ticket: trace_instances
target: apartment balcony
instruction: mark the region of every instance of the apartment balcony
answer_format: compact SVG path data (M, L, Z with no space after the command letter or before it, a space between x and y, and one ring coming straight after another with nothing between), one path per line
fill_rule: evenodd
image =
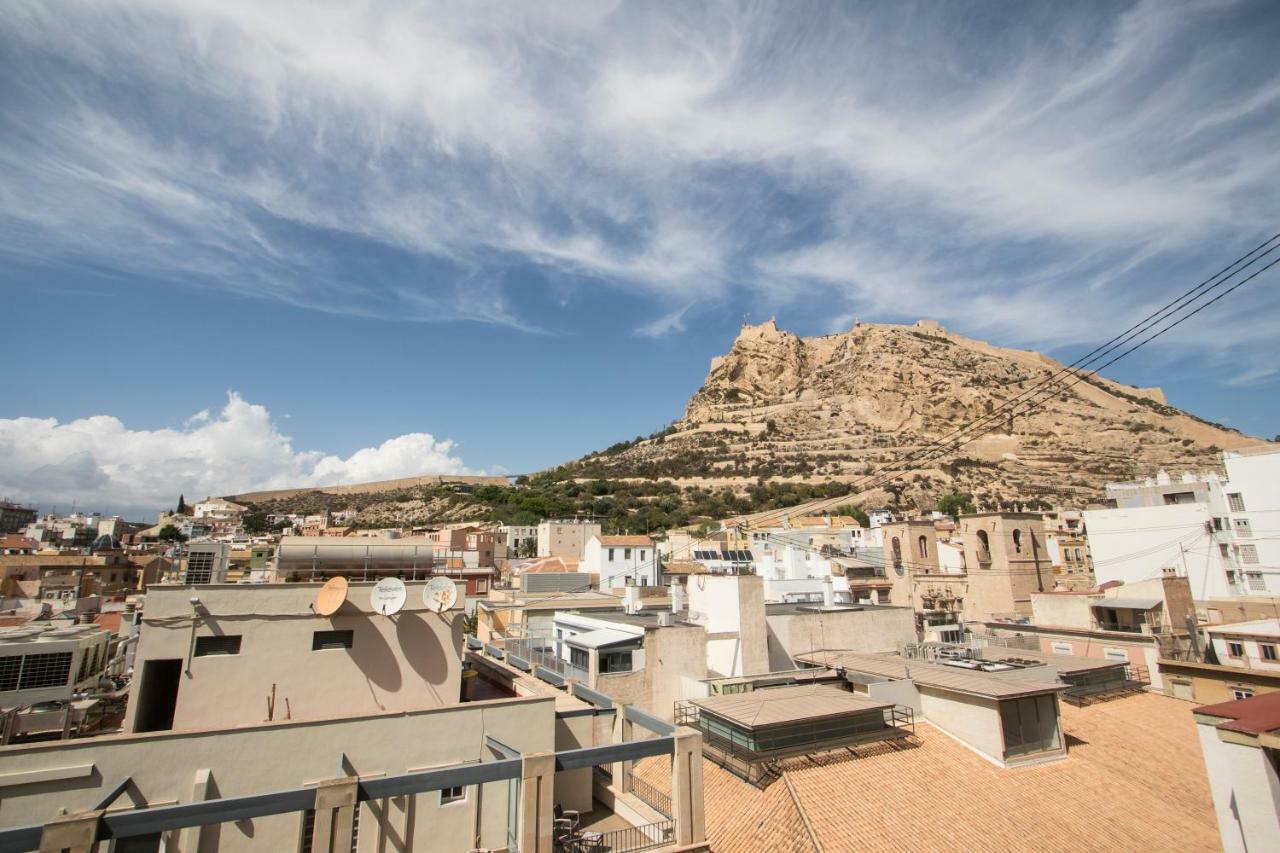
M979 565L986 566L991 564L992 558L989 549L979 548L976 551L976 558Z
M1134 634L1151 635L1162 633L1163 627L1158 623L1142 623L1097 621L1097 630Z

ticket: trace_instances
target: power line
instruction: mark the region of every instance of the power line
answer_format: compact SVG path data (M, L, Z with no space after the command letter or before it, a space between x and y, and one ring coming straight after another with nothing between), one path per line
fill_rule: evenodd
M853 484L853 489L866 488L875 485L908 463L924 461L942 454L989 431L991 423L1016 414L1026 414L1052 396L1069 389L1163 335L1273 267L1280 262L1277 258L1147 337L1100 365L1082 373L1073 372L1077 368L1103 357L1224 285L1235 276L1280 248L1280 244L1268 246L1280 239L1278 233L1141 321L1074 362L1060 369L982 417L918 449L890 467ZM782 516L791 511L812 512L850 499L856 492L852 490L849 494L763 515L752 520L757 523ZM1066 373L1075 380L1058 388L1059 379Z

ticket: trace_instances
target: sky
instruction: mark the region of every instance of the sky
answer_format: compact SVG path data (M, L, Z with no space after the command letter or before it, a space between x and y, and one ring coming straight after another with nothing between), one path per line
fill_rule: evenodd
M556 464L672 422L743 323L768 319L803 336L843 330L853 323L936 319L962 334L1072 360L1280 229L1280 6L1270 2L1030 3L435 3L224 0L7 0L0 7L0 296L7 361L0 375L0 498L145 517L185 496L451 472L526 473ZM1171 403L1259 436L1280 434L1279 267L1108 372L1125 383L1163 386Z

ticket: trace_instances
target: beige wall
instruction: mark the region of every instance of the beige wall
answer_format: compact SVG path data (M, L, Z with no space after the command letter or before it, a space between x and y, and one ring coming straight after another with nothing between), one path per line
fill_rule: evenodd
M543 521L538 528L538 557L557 556L569 557L581 560L584 554L586 544L592 537L601 535L601 525L594 523L570 523L551 521Z
M1011 514L1004 513L963 516L959 521L959 531L964 543L969 583L965 606L965 619L985 622L994 615L1015 613L1027 616L1032 616L1031 593L1051 591L1054 581L1046 545L1043 521L1040 516L1028 513ZM979 561L979 531L985 532L989 542L990 562Z
M62 807L72 812L90 809L117 783L132 776L134 787L115 806L119 808L192 801L196 773L209 769L216 797L231 797L300 787L341 775L338 768L344 760L357 775L373 777L496 758L483 744L487 734L526 754L555 749L555 699L548 697L535 699L504 699L405 714L387 714L318 722L259 725L232 730L149 733L18 746L0 747L0 826L9 827L47 821ZM468 790L466 801L441 807L436 791L386 803L389 836L409 836L409 849L457 851L473 849L478 824L481 847L499 848L506 844L507 782L496 782ZM296 851L301 817L296 813L249 820L207 828L202 850ZM91 766L90 776L24 784L5 783L16 773ZM376 847L378 819L369 804L362 805L359 851L372 853ZM194 845L175 842L167 849L193 853ZM410 805L414 820L405 826Z
M268 717L268 700L275 685L275 719L299 720L437 707L458 702L461 666L463 588L460 582L456 608L445 613L427 612L421 599L425 582L407 582L408 596L404 609L390 617L372 612L369 599L373 583L352 583L346 603L331 617L320 617L310 610L320 584L216 585L200 587L154 586L147 592L126 729L132 732L147 660L187 658L192 645L193 609L188 599L193 595L200 597L200 617L194 620L194 636L241 635L240 654L191 657L189 671L181 676L173 728L214 728L264 722ZM311 650L314 631L350 629L354 632L352 649Z
M818 649L839 649L857 652L898 652L903 644L916 642L914 613L904 606L815 613L772 613L767 618L770 634L771 670L795 668L794 656Z

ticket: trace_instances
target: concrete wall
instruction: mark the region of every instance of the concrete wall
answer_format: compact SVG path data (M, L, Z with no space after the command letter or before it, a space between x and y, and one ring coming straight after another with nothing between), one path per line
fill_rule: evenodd
M374 777L494 758L483 742L487 734L524 753L555 749L554 697L533 699L505 699L404 714L386 714L317 722L258 725L231 730L151 733L6 747L0 749L0 827L47 821L62 807L72 812L90 809L118 782L132 776L132 786L115 807L122 808L192 801L196 772L210 770L214 796L229 797L300 787L340 776L344 761L350 774ZM407 838L405 849L469 850L476 846L495 848L506 846L507 782L496 782L468 790L466 801L440 806L437 791L383 804L363 804L359 849L364 853L377 850L379 814L386 808L388 838ZM288 851L297 849L301 818L295 813L207 827L201 851ZM17 774L60 768L89 768L87 775L24 784L5 781ZM197 849L192 841L175 839L167 849L190 853Z
M395 616L383 616L370 611L371 583L352 583L346 603L331 617L319 617L311 609L319 584L221 585L191 588L154 586L148 591L135 662L136 675L125 730L133 732L146 661L159 659L189 660L189 670L181 676L173 728L214 728L264 722L268 717L268 700L275 685L275 719L311 719L437 707L458 702L461 666L463 588L460 582L456 608L445 613L427 612L422 600L423 582L409 582L407 605ZM194 624L194 636L241 635L240 654L190 657ZM311 650L314 631L353 630L352 649ZM201 600L198 618L188 600L194 594Z
M997 763L1003 764L1003 738L998 704L993 700L976 697L960 697L930 688L918 686L922 713L927 721L968 745Z
M1090 605L1095 599L1087 595L1072 593L1049 593L1036 593L1031 595L1032 619L1035 625L1045 627L1064 627L1086 631L1094 629L1095 624Z
M1084 511L1090 548L1094 562L1097 583L1119 580L1129 583L1160 576L1162 569L1173 568L1189 577L1192 596L1197 600L1231 594L1218 548L1217 537L1210 536L1204 526L1212 521L1209 510L1202 504L1188 504L1126 509ZM1184 570L1183 548L1195 556L1186 558Z
M770 668L768 638L763 591L763 579L756 575L728 576L701 575L690 579L688 586L688 610L690 617L705 629L707 636L706 667L723 676L753 675L768 672Z
M1256 745L1223 741L1218 730L1210 723L1198 723L1197 730L1207 772L1224 853L1255 853L1280 849L1280 780L1263 750Z
M916 642L914 613L906 607L884 607L855 610L806 613L771 613L766 617L770 633L770 663L772 670L796 668L794 656L819 649L840 649L858 652L897 652L903 644Z

